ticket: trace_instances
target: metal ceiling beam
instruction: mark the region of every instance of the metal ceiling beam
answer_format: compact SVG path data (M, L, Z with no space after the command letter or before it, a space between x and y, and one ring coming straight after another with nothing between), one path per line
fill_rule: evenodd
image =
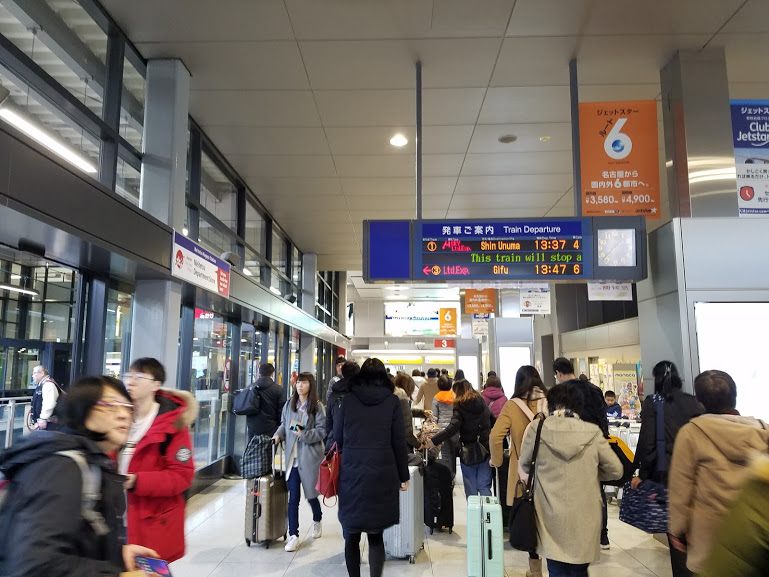
M80 78L89 79L89 87L104 100L106 77L106 66L93 52L68 26L64 20L45 3L38 0L4 0L3 5L27 28L36 30L37 38ZM143 105L123 86L122 91L121 105L128 112L130 125L141 133L143 121Z

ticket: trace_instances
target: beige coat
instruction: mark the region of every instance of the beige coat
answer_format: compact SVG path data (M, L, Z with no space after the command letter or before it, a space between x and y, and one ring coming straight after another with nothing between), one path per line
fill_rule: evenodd
M430 409L435 395L439 392L438 383L437 385L438 378L427 378L424 384L420 387L416 397L415 404L419 405L423 401L422 406L426 409Z
M751 417L707 414L696 418L681 428L675 442L669 474L669 533L680 538L685 537L688 544L687 566L694 573L701 573L712 547L717 528L750 473L749 464L755 453L766 451L769 440L769 431L762 422Z
M516 489L519 480L518 469L518 463L525 430L530 422L529 418L514 401L510 400L505 403L490 435L490 441L491 465L495 467L502 467L504 458L503 447L504 438L509 434L511 438L510 457L506 499L507 504L511 506L515 497L520 495L522 491ZM538 412L547 412L547 404L545 398L545 392L536 387L527 405L535 416Z
M622 464L609 445L598 426L573 417L549 416L544 422L538 456L535 467L534 496L539 542L538 553L546 558L573 564L591 563L600 557L599 543L602 524L602 502L600 482L621 478L623 471ZM521 451L522 469L529 474L537 427L531 426L526 434Z

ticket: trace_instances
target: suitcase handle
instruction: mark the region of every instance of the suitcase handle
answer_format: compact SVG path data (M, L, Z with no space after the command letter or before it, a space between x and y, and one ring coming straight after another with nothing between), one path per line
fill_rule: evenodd
M275 458L277 451L276 446L282 446L283 450L281 454L281 468L280 472L283 473L285 472L285 449L284 442L282 441L277 444L271 442L272 454L272 467L273 477L276 478L278 477L278 470L275 469Z
M492 543L493 543L492 534L492 530L488 528L487 535L487 542L488 560L492 560L493 558Z

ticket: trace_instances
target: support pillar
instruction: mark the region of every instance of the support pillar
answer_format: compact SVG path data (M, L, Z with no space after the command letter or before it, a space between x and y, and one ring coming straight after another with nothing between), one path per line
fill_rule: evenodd
M315 306L317 299L317 255L313 253L303 253L302 258L302 310L307 313L315 317Z
M144 153L141 178L140 207L174 229L181 231L184 226L190 74L180 60L155 60L148 63L147 70L143 148ZM133 302L131 359L149 355L156 358L166 367L167 379L166 386L178 386L178 369L182 284L175 281L159 280L137 280Z

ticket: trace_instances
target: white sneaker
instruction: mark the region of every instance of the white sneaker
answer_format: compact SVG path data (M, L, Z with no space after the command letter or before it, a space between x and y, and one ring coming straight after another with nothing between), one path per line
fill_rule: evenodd
M313 539L317 539L321 537L322 535L322 526L320 521L316 522L313 522L312 529L312 537Z
M299 547L299 537L294 535L290 535L285 546L285 551L290 552L295 552Z

